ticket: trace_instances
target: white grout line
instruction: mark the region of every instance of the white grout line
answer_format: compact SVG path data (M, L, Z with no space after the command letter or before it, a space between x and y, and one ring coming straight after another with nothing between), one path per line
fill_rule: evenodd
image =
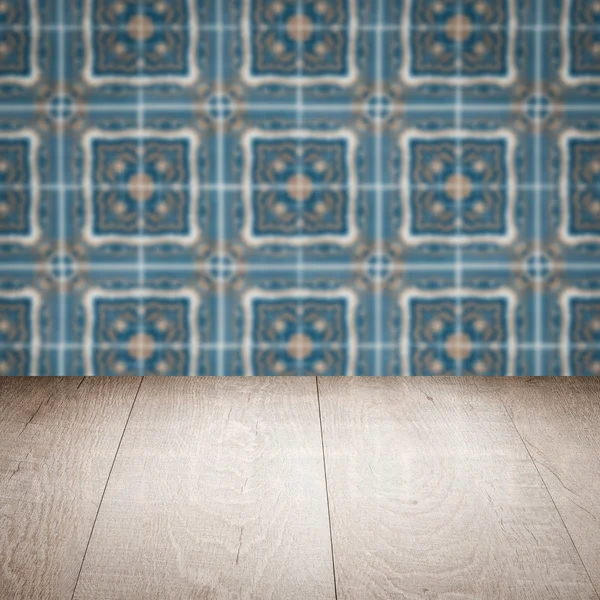
M297 37L295 50L296 52L296 76L297 82L295 91L296 97L296 126L298 130L302 130L304 122L303 106L304 104L303 87L301 83L301 78L303 74L303 47L300 35ZM297 317L296 332L300 344L299 351L295 359L295 367L296 375L302 375L304 370L303 354L304 348L304 324L303 301L300 297L297 301L297 309L300 313ZM301 244L296 248L296 285L298 289L302 289L304 284L304 280L302 267L304 263L303 258L303 248ZM300 137L297 152L297 170L299 174L303 174L304 168L302 153L303 153L303 139ZM302 203L296 200L296 216L297 220L296 229L298 234L301 235L303 226L302 221ZM296 15L299 21L303 13L303 0L296 0Z
M410 262L404 261L397 263L390 263L388 268L393 272L414 272L455 273L455 262L421 262L417 260ZM210 263L196 262L167 262L145 262L144 267L145 271L191 273L211 271L214 267ZM368 268L365 261L337 262L317 261L313 263L304 262L297 267L304 271L329 272L364 272ZM93 262L89 263L73 261L72 266L77 270L84 273L131 272L137 270L138 262ZM527 271L524 261L518 262L462 262L463 271L512 273L516 271ZM240 262L236 263L232 266L238 273L286 272L290 272L290 263L284 259L280 262L260 262L254 263ZM0 265L0 274L16 272L32 273L53 271L53 266L48 262L13 262ZM597 259L589 262L563 261L556 262L548 261L548 267L553 271L585 271L600 273L600 263Z
M600 343L580 343L544 342L540 344L533 342L511 343L505 342L478 343L474 342L467 345L457 345L458 350L464 347L473 350L499 350L503 349L553 351L573 350L586 351L600 351ZM355 344L335 343L323 343L315 342L311 347L317 349L340 349L355 348L359 350L371 351L380 348L384 350L402 350L406 347L416 349L433 349L446 350L445 343L408 342L406 346L400 342L394 343L384 342L380 344L369 342L359 342ZM191 346L200 350L220 351L220 349L242 351L246 349L257 350L287 350L289 346L285 343L261 343L248 345L242 342L231 342L223 343L205 342ZM126 343L107 343L89 344L70 342L64 344L65 350L123 350L128 351L131 347ZM19 350L29 349L53 352L64 345L52 343L35 343L31 344L20 342L10 343L0 342L0 349ZM152 346L158 350L187 350L191 347L189 342L181 342L163 343L157 342Z
M459 293L462 288L462 246L457 243L455 251L455 276L456 298L456 312L455 333L460 341L462 338L463 327L462 320L462 295ZM456 74L459 79L462 75L462 52L463 42L461 41L462 27L462 22L457 21L455 46ZM462 87L456 84L455 107L455 130L460 131L462 128ZM456 136L455 146L456 156L456 173L462 176L462 137ZM455 224L455 233L459 238L462 234L462 218L463 214L462 205L462 200L458 200L458 205L459 209ZM463 371L462 359L455 359L455 375L460 376ZM458 0L458 15L462 15L463 11L463 4L462 0ZM462 190L462 178L459 177L458 194L460 199Z
M66 61L65 34L64 27L57 27L58 39L58 90L60 97L58 119L57 175L58 197L58 246L61 257L59 292L59 343L57 351L57 375L62 377L66 372L66 359L65 355L66 333L66 289L64 257L66 250L66 233L65 229L67 220L64 183L65 177L64 150L64 100L66 91L65 84L65 71ZM63 22L65 17L64 0L58 0L58 17Z
M158 184L136 186L138 190L168 191L174 192L191 190L216 191L220 190L241 192L247 189L266 192L273 191L287 191L287 186L283 184L257 184L248 187L242 184L201 184L197 185L179 184ZM512 189L519 191L561 191L561 185L539 183L541 184L517 184L513 186L492 184L488 185L472 184L471 189L475 191L490 192ZM398 183L382 184L358 184L354 187L357 191L376 192L380 190L385 191L404 191L405 187ZM83 185L65 183L64 185L52 184L41 184L36 187L41 191L59 191L63 190L83 192L87 187ZM126 184L96 184L91 186L93 191L128 191L130 187ZM344 191L352 188L346 185L338 184L314 184L312 189L316 191ZM409 186L409 190L426 191L445 191L445 184L434 185L413 183ZM31 188L30 184L0 184L0 190L27 190ZM581 191L592 190L600 187L600 185L574 184L573 188Z
M383 0L377 0L377 22L375 32L376 38L375 61L376 59L375 90L378 100L378 112L375 124L376 138L375 154L376 176L375 227L375 249L378 257L383 251L383 245L384 235L383 231L384 215L383 207L384 203L383 190L383 131L380 110L381 98L383 94L383 70L384 56L383 45L384 37L383 33L384 7ZM378 376L383 373L383 364L381 346L383 338L383 321L384 317L382 303L383 282L381 276L375 278L375 338L374 375Z
M224 353L226 318L226 300L222 261L225 250L225 199L224 176L225 156L223 106L224 80L223 63L225 50L223 14L223 2L217 1L216 5L217 9L216 40L217 45L216 58L216 89L220 99L217 123L217 184L217 202L218 206L217 223L217 247L220 261L219 266L219 278L217 284L217 293L218 297L217 308L217 336L218 342L216 374L222 376L225 372L225 357Z
M541 228L542 214L542 200L539 185L542 180L541 135L541 129L539 97L542 91L542 33L539 27L542 22L543 14L543 0L536 0L536 20L535 39L535 86L536 100L534 154L535 182L538 187L534 191L534 226L535 248L538 253L536 264L537 278L535 282L535 311L534 332L536 345L541 348L543 333L543 314L541 268L539 257L542 247L542 232ZM541 350L535 349L535 375L539 376L543 374L542 354Z
M471 29L477 32L500 32L509 30L519 32L534 32L538 30L550 32L561 32L565 29L563 23L543 23L539 25L529 25L516 22L509 27L504 25L483 25L473 24ZM241 25L212 23L190 23L184 24L156 25L153 31L181 31L216 32L220 29L224 31L240 32L244 29ZM88 29L83 25L79 24L43 23L37 26L38 31L55 32L62 28L67 32L79 32L83 33ZM377 25L363 24L359 22L356 27L357 32L400 32L400 25L387 23L383 23L380 29ZM409 31L433 31L446 32L445 25L425 24L407 26ZM570 31L577 31L600 32L600 24L577 24L568 26ZM92 31L128 31L127 25L105 25L99 24L92 27ZM285 31L285 25L274 25L256 24L253 28L257 31ZM7 31L27 31L32 27L25 25L9 24L0 26L0 32ZM337 25L321 25L317 23L311 25L311 31L338 31L342 28ZM303 30L306 28L300 25L299 30Z
M442 104L430 102L417 97L408 102L391 101L389 108L391 112L401 114L433 113L437 115L451 112L452 109ZM368 104L352 102L335 102L324 104L316 102L306 102L303 109L306 113L333 113L342 117L349 113L363 112L368 109ZM483 113L515 112L527 110L526 101L518 103L510 102L473 103L469 102L463 103L463 115ZM280 102L232 102L231 109L239 112L283 112L294 113L296 104L287 100ZM92 102L87 104L75 103L71 104L72 110L92 113L105 113L118 110L121 114L136 111L135 103ZM205 103L173 101L175 102L152 102L145 105L146 110L180 113L185 111L204 113L209 111ZM600 103L592 99L589 104L581 103L560 104L550 103L546 108L557 113L583 112L600 115ZM0 114L7 112L46 111L46 104L34 102L20 104L0 103ZM138 87L153 87L137 85L133 83L129 86L133 95ZM455 84L450 77L448 83L449 94ZM421 88L417 87L414 91L418 92Z
M144 88L140 85L137 95L137 128L138 174L144 173L144 153L145 149L144 138ZM138 375L143 376L145 372L144 343L145 339L145 320L144 313L145 303L141 294L138 300L138 350L137 365ZM137 253L137 261L138 283L140 289L145 288L145 255L144 244L138 244ZM145 234L145 203L137 199L138 205L138 237L143 238ZM144 76L144 45L143 36L139 35L137 43L138 61L138 76ZM137 7L138 17L143 17L143 0L137 0Z

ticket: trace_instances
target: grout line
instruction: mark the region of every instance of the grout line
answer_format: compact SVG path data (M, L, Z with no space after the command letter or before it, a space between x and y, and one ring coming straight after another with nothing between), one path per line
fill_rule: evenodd
M565 26L560 23L545 22L538 25L519 23L505 25L497 24L480 25L474 24L472 30L478 32L501 32L505 31L526 32L534 31L539 27L542 31L553 32L561 32L565 30ZM206 23L172 24L155 26L154 30L160 32L194 31L199 32L213 32L219 29L219 23ZM62 28L66 31L84 33L88 30L83 24L41 23L36 28L41 31L50 32ZM441 24L418 24L408 26L408 31L433 32L446 32L445 26ZM600 32L600 25L592 23L571 24L566 28L570 31L577 31ZM113 32L128 31L126 24L118 25L99 24L91 27L92 31ZM350 26L314 24L310 26L310 31L338 32L346 29ZM286 26L281 24L255 24L254 31L277 32L286 31ZM32 28L26 24L0 24L0 32L9 31L27 31ZM357 32L372 32L379 29L376 25L358 22L355 28ZM224 24L220 27L225 31L242 32L243 26L234 24L228 25ZM400 25L387 23L382 26L382 31L401 32ZM308 26L298 26L298 31L308 31Z
M407 98L404 103L392 101L389 105L390 112L401 114L416 113L451 113L451 108L435 103L417 98ZM328 104L311 102L304 105L304 112L327 113L335 113L340 117L340 111L345 111L349 114L354 111L364 112L370 108L369 103L351 102L335 102ZM526 102L492 102L486 103L468 102L463 105L463 115L473 111L476 115L483 112L496 114L500 111L525 111L527 107ZM232 102L230 106L233 110L250 112L254 111L263 112L267 110L279 112L293 112L296 104L288 101L278 102L251 102ZM205 102L187 102L179 101L170 103L162 102L151 102L144 104L147 110L172 112L193 111L204 113L210 111ZM116 110L127 113L136 111L135 103L98 102L80 103L75 102L71 106L74 111L101 112ZM548 103L548 110L565 113L576 112L585 112L597 117L600 111L598 102L583 103L575 102L571 104L563 103ZM47 103L31 102L20 104L0 104L0 113L21 112L28 110L35 111L45 111ZM138 87L149 87L130 83L127 90L134 94ZM461 85L449 79L448 94L455 85ZM293 85L287 85L292 90Z
M543 290L543 282L541 276L541 267L540 258L543 246L541 221L542 217L542 200L539 185L542 179L542 129L540 115L540 99L542 92L542 32L539 28L543 15L543 0L536 0L536 16L534 60L535 64L534 83L534 92L536 100L534 126L534 170L535 188L533 194L534 248L536 253L536 276L534 284L534 295L535 309L534 332L535 342L538 347L543 340L543 326L542 322L544 309L542 300ZM543 371L543 359L541 350L536 348L534 355L534 374L540 376Z
M533 342L512 343L508 342L485 342L479 343L474 342L467 344L456 343L457 350L465 348L472 350L505 350L510 349L518 351L531 350L539 348L545 351L558 350L572 351L577 350L600 350L600 343L588 342L563 343L559 342L546 342L539 346ZM443 350L446 346L446 342L408 342L404 345L399 342L382 342L378 344L374 342L359 342L355 344L339 342L316 342L311 346L315 350L346 350L351 348L360 351L368 351L377 349L399 351L406 349L431 350ZM254 344L241 341L239 342L227 342L221 345L215 342L202 342L190 347L203 351L217 350L221 347L225 350L241 351L246 350L254 351L259 350L285 350L289 348L288 342L261 342ZM63 346L69 350L89 350L94 351L105 350L128 350L130 345L126 342L104 342L87 344L83 342L68 342ZM0 342L0 350L24 350L28 349L46 351L56 349L58 344L50 342L46 343L32 344L25 342ZM177 342L161 343L157 342L153 347L157 350L186 350L190 348L189 342Z
M461 339L463 332L463 322L462 313L463 307L462 296L460 292L463 286L462 251L462 246L458 243L455 248L454 259L454 279L456 296L455 301L455 320L454 335ZM463 169L462 152L463 147L461 135L455 137L455 151L456 155L454 169L455 173L458 177L458 195L461 199L454 204L458 206L458 214L455 214L455 234L459 239L463 234L462 220L464 215L462 199L462 173ZM462 26L459 20L455 32L455 74L460 79L463 73L462 59L463 43L461 38ZM459 132L462 128L462 111L463 95L461 86L456 84L455 91L454 120L454 129ZM463 359L455 359L454 374L460 377L463 373ZM458 0L458 16L463 14L463 0Z
M507 349L522 350L530 350L540 347L543 351L560 350L600 350L600 343L586 342L563 343L559 342L546 342L539 346L533 342L485 342L479 343L474 342L467 344L457 343L457 349L468 348L474 350L502 350ZM63 346L69 350L128 350L130 345L126 342L104 342L87 344L83 342L68 342ZM287 342L262 342L251 345L241 341L224 343L223 348L227 350L284 350L289 347ZM355 344L336 342L316 342L311 346L316 350L341 350L351 348L364 351L377 349L378 344L374 342L359 342ZM381 342L381 349L398 351L404 348L413 349L445 349L445 342L409 342L403 346L400 342ZM59 346L55 343L0 342L0 349L19 350L27 349L42 350L52 350ZM189 342L177 342L161 343L157 342L153 347L157 350L183 350L191 348ZM191 347L207 351L219 349L219 344L214 342L203 342Z
M136 144L138 156L137 161L137 177L145 173L145 157L146 147L144 135L145 125L145 103L144 87L140 86L136 95L136 131L137 137ZM144 357L145 339L145 303L144 298L140 295L137 305L138 314L137 321L137 365L138 375L144 375L146 366ZM140 288L145 287L145 249L143 244L139 244L137 248L137 272L138 284ZM146 231L145 221L146 217L146 208L143 201L137 198L137 238L144 238ZM136 47L138 76L144 76L146 69L144 58L144 42L142 36L138 36ZM143 19L144 15L142 0L137 0L137 19ZM140 194L139 180L136 180L136 194Z
M383 0L378 0L377 7L376 41L375 56L376 63L375 84L375 92L377 100L377 110L375 125L375 149L376 187L374 213L375 224L374 243L378 264L381 257L385 255L384 250L384 191L382 187L384 173L383 166L383 128L381 110L381 103L384 95L383 90L384 37L382 28L384 19L384 7ZM382 354L381 345L383 337L383 321L384 317L383 304L383 293L384 283L378 269L374 282L375 302L374 310L375 326L374 336L376 347L374 354L374 375L378 376L383 374L382 367Z
M356 261L324 262L317 260L313 262L304 262L299 268L306 271L323 272L355 272L364 273L368 266L365 261ZM416 261L392 263L387 266L393 272L421 273L425 271L449 274L454 271L454 263L448 262L436 263ZM486 262L462 262L462 269L469 271L491 271L511 274L515 271L520 272L528 272L528 267L522 262L501 260ZM210 263L201 261L188 263L150 262L144 264L145 270L185 273L192 273L212 271L215 267ZM84 273L121 272L128 272L136 269L137 263L125 262L81 262L73 261L72 266ZM253 263L240 262L233 265L236 274L270 272L289 272L290 263L282 262L269 262ZM0 265L0 273L17 271L21 273L53 272L54 268L52 264L43 262L38 263L23 261ZM600 270L600 262L568 261L548 261L548 267L553 270L557 269L572 271L584 270L596 273ZM463 289L471 289L472 285L466 284ZM448 244L447 250L451 251L452 245ZM129 289L142 289L130 287Z
M65 372L66 362L64 345L66 341L67 303L67 292L65 262L65 257L67 253L66 230L67 217L66 206L66 192L64 185L66 177L65 164L65 125L64 114L66 90L65 74L67 58L65 44L65 32L62 26L57 29L58 61L58 77L57 86L59 98L57 125L58 129L56 138L57 146L56 150L58 154L56 166L57 171L56 175L58 188L57 207L58 222L57 226L58 232L58 241L57 245L60 258L60 270L58 306L59 310L58 321L58 327L59 345L57 351L57 374L62 376ZM65 13L64 0L58 0L57 8L60 19L64 21ZM42 204L42 199L38 198L38 204Z
M224 19L222 2L217 0L216 33L216 89L218 101L218 110L216 134L216 164L217 226L218 280L216 286L217 301L216 316L216 330L218 341L218 347L216 361L216 375L221 376L225 371L225 351L224 347L226 335L226 304L228 300L223 269L226 250L227 246L225 205L226 201L225 178L225 166L226 162L225 151L225 129L224 102L226 97L225 92L224 63L226 44L224 33ZM196 162L199 158L193 157ZM194 219L199 218L194 214Z
M304 93L301 81L304 72L303 55L303 43L298 35L295 47L296 69L297 84L295 88L295 115L296 129L302 131L304 123ZM296 306L298 313L296 324L296 334L300 344L299 352L296 353L295 364L296 375L302 375L305 367L303 358L304 350L304 303L301 297L297 299ZM304 261L304 252L301 243L296 249L295 275L296 287L302 289L304 282L304 272L302 268ZM304 138L300 137L296 139L298 144L296 150L296 174L300 177L301 187L300 192L303 193L304 183L302 178L304 174L304 163L303 159L304 145ZM304 228L303 220L303 203L296 199L295 204L296 222L295 231L298 236L302 236ZM303 14L303 0L296 0L296 18L301 19Z
M202 183L198 185L192 185L180 183L166 184L158 183L154 185L135 185L136 191L171 191L175 192L186 191L217 191L222 190L231 192L256 191L260 192L287 191L287 184L255 184L247 186L242 183ZM420 191L445 191L446 184L410 183L407 187L400 183L359 183L355 185L341 184L315 184L310 188L316 191L342 191L355 190L361 192L392 191L402 192L406 189ZM505 190L528 191L542 190L559 192L563 189L560 184L546 183L496 184L485 185L473 183L470 189L483 192L497 192ZM85 184L63 184L42 183L34 187L42 191L58 191L63 190L83 192L87 189ZM122 184L94 184L90 187L93 192L110 192L127 191L131 188L128 183ZM20 184L0 183L0 190L31 190L32 184ZM599 184L574 183L571 188L578 191L592 191L600 188Z
M337 591L337 579L335 567L334 549L333 544L332 530L331 515L329 499L328 482L325 455L323 430L321 409L319 388L318 377L315 377L319 417L321 440L323 461L324 477L326 494L327 508L329 527L332 565L335 600L337 600L338 596Z
M600 595L596 589L588 570L571 535L571 534L553 497L537 465L537 463L531 454L528 447L505 404L499 392L497 392L504 409L523 445L551 501L556 511L581 563L587 576L591 586L598 599L600 600Z
M548 22L537 24L529 24L516 22L512 24L472 24L471 29L477 32L534 31L539 27L542 31L561 32L565 30L564 24ZM191 22L187 24L174 24L157 25L153 30L160 32L195 31L216 31L219 27L218 22L212 22L199 23ZM39 23L36 28L41 31L55 31L60 28L74 32L87 32L88 28L85 24ZM316 31L333 32L346 31L351 25L323 24L314 23L309 26L300 25L294 29L301 31ZM423 23L406 26L409 32L419 31L424 32L446 32L445 24L435 24ZM127 24L97 24L90 27L93 32L128 32ZM267 32L287 32L286 24L272 24L260 23L254 25L253 30ZM577 23L565 27L570 31L579 31L600 32L600 25L593 23ZM12 24L0 24L0 32L9 31L27 31L31 29L29 25L14 23ZM376 24L362 23L358 22L354 28L358 32L372 32L379 29ZM401 32L401 26L394 23L383 23L382 31ZM221 28L225 31L242 32L243 25L228 24L224 23Z
M93 534L97 520L107 488L124 436L126 430L134 407L140 391L145 376L142 376L136 392L123 429L105 484L96 513L80 566L77 576L72 595L70 600L74 599L77 587L89 547Z

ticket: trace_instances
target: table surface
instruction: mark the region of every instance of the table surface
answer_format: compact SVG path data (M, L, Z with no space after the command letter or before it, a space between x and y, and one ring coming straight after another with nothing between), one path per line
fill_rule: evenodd
M0 378L0 597L4 599L164 599L277 598L535 599L600 599L600 378L194 378L93 378Z

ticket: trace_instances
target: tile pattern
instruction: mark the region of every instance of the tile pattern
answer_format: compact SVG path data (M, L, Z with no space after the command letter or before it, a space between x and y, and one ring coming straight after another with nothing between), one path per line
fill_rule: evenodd
M0 374L9 374L432 374L600 374L600 25L600 1L581 0L0 0Z

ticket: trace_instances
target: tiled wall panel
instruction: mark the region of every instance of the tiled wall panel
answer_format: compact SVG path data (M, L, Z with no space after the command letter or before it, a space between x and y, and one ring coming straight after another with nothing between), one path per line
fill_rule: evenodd
M600 0L0 0L0 374L138 374L383 375L416 374L539 375L562 374L600 375Z

